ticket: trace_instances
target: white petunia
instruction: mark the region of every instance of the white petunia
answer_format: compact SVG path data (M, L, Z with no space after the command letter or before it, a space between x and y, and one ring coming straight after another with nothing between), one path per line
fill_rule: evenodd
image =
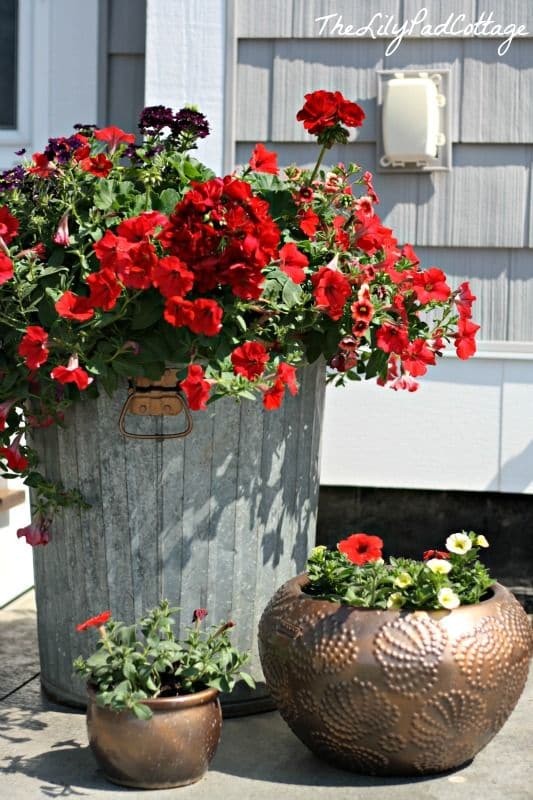
M445 559L434 558L430 559L426 562L426 565L433 573L438 574L445 575L449 573L452 568L451 563Z
M448 587L443 587L438 593L438 601L440 605L444 608L449 610L457 608L460 604L460 598L452 589Z
M472 542L469 536L465 533L461 532L462 533L455 533L449 536L446 541L446 546L447 550L455 554L464 555L472 548Z
M480 547L485 548L489 547L489 543L485 536L482 534L478 535L477 535L475 540L474 541L475 545Z

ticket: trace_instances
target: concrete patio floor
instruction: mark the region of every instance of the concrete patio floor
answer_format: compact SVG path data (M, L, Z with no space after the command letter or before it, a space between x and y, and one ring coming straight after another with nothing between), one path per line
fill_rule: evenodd
M31 800L35 798L75 797L92 798L178 798L194 800L269 800L273 798L341 800L476 800L533 800L533 674L519 704L499 735L467 766L455 772L425 779L383 779L361 776L332 768L315 758L288 729L276 712L225 721L220 746L207 777L193 786L149 793L121 788L107 782L99 771L88 748L84 715L49 702L40 692L34 604L31 591L0 611L0 798L7 800Z

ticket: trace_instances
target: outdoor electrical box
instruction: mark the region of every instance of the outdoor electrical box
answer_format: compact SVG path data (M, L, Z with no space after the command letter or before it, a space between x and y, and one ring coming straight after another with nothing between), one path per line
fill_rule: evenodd
M446 101L448 78L448 70L432 71L388 71L378 73L379 84L378 97L379 114L378 149L378 168L380 172L425 172L435 170L448 170L451 166L451 148L449 118L449 108Z

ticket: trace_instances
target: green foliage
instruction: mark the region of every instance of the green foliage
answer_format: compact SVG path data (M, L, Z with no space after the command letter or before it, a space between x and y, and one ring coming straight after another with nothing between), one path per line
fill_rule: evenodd
M147 699L195 693L209 687L225 692L230 692L239 678L253 688L254 682L250 675L242 670L249 657L232 646L229 635L234 623L228 622L202 631L200 619L187 629L183 640L176 639L174 632L174 620L172 616L178 609L170 607L168 601L163 600L135 625L127 626L123 622L111 620L100 628L102 636L98 642L96 651L86 660L80 656L74 662L74 670L86 679L95 690L98 703L117 711L128 709L141 719L149 719L152 715L150 709L140 701Z
M439 572L431 560L423 561L391 557L386 564L382 558L357 565L339 550L331 551L324 547L316 547L309 557L306 568L310 583L305 591L314 597L355 607L381 609L393 608L416 609L441 609L445 607L439 598L439 592L443 589L450 589L457 597L461 605L475 604L480 601L494 582L487 569L478 559L479 547L475 545L478 536L471 531L468 536L473 545L465 554L449 553L447 559L439 559L447 562L451 568L447 573Z

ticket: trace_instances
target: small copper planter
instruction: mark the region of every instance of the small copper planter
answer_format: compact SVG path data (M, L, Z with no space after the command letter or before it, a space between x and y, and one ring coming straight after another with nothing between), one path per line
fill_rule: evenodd
M267 685L278 706L279 711L296 735L317 755L343 768L369 775L420 775L450 770L472 759L495 735L510 715L525 686L533 644L531 626L524 610L508 590L496 583L486 601L449 611L411 612L358 609L312 598L301 590L309 582L304 574L283 584L264 611L259 627L259 650Z
M203 777L216 751L219 742L222 719L217 689L209 689L188 695L144 701L153 712L153 717L148 721L139 720L129 711L116 712L96 704L94 691L88 688L89 700L87 711L87 723L90 747L105 776L112 782L126 786L146 789L169 788L194 783Z

